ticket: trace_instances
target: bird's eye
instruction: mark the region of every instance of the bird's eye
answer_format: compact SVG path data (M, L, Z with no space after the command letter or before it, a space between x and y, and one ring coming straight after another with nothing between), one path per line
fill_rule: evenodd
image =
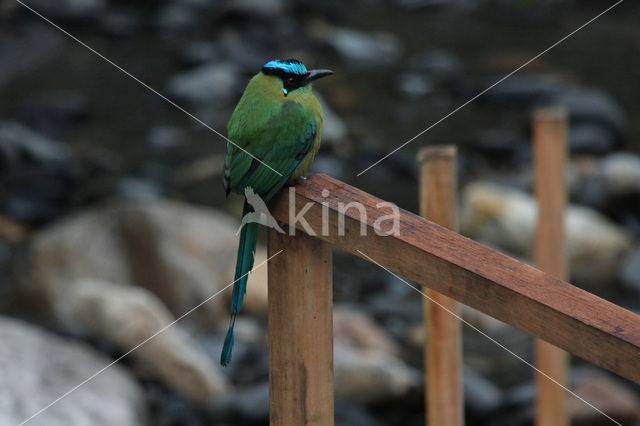
M286 79L286 83L291 86L295 84L295 80L294 77L289 77Z

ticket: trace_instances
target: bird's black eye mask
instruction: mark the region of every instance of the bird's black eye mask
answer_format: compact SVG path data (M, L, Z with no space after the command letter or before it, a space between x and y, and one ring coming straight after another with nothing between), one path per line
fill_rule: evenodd
M284 70L277 68L263 67L262 71L264 74L277 76L282 80L283 84L283 92L285 96L292 91L300 87L305 86L309 82L307 79L309 73L303 74L298 74L284 71Z

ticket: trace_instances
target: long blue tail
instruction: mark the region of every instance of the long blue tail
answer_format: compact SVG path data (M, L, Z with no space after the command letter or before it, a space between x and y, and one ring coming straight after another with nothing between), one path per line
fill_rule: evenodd
M220 362L222 366L227 366L231 359L231 355L234 342L233 329L236 317L240 310L246 290L248 275L254 264L254 256L256 247L259 223L251 222L246 224L242 227L239 244L237 258L233 290L231 308L231 316L229 328L224 343L221 355ZM243 211L243 217L254 209L245 201Z

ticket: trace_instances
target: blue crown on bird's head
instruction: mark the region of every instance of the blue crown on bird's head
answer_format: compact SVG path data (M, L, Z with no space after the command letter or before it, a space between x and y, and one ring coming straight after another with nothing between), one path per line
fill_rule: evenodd
M285 74L293 74L303 76L309 73L307 69L304 64L300 61L296 59L286 59L284 60L278 59L267 62L262 68L262 71L268 74L276 74L280 73Z

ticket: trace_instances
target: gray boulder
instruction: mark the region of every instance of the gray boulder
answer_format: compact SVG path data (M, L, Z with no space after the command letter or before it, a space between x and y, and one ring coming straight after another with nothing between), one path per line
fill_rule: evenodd
M4 385L0 389L0 425L17 425L38 412L96 373L100 373L29 421L29 426L141 426L146 424L147 410L143 393L135 380L120 365L114 365L101 372L112 361L103 357L87 346L46 332L24 322L6 317L0 317L0 373Z
M484 182L477 182L467 186L463 194L463 204L461 218L461 229L463 233L486 244L505 250L516 256L531 256L534 234L537 221L537 207L534 198L521 191ZM584 207L571 205L567 209L565 218L566 242L571 278L580 284L588 286L606 285L614 281L617 273L618 266L630 248L631 238L618 226L594 210Z
M178 324L174 324L175 318L155 295L140 287L123 285L91 279L84 279L72 283L65 291L64 298L55 300L56 318L69 329L109 342L125 352L132 350L131 357L141 366L140 371L146 376L164 383L192 400L205 403L216 397L223 395L228 391L228 385L218 366L213 366L210 360L192 337Z
M182 101L188 102L192 104L223 103L229 101L238 88L239 83L238 76L238 71L234 65L214 62L216 63L206 64L191 70L183 72L174 76L169 80L167 90L170 95Z
M46 228L34 236L16 271L17 291L29 303L41 302L39 308L51 308L59 294L63 297L70 284L79 279L91 278L114 283L139 285L155 293L176 316L182 314L232 281L230 264L235 262L236 233L237 224L234 219L219 211L163 200L151 202L112 203L80 212ZM195 315L208 325L228 314L221 298L216 298L201 308Z

